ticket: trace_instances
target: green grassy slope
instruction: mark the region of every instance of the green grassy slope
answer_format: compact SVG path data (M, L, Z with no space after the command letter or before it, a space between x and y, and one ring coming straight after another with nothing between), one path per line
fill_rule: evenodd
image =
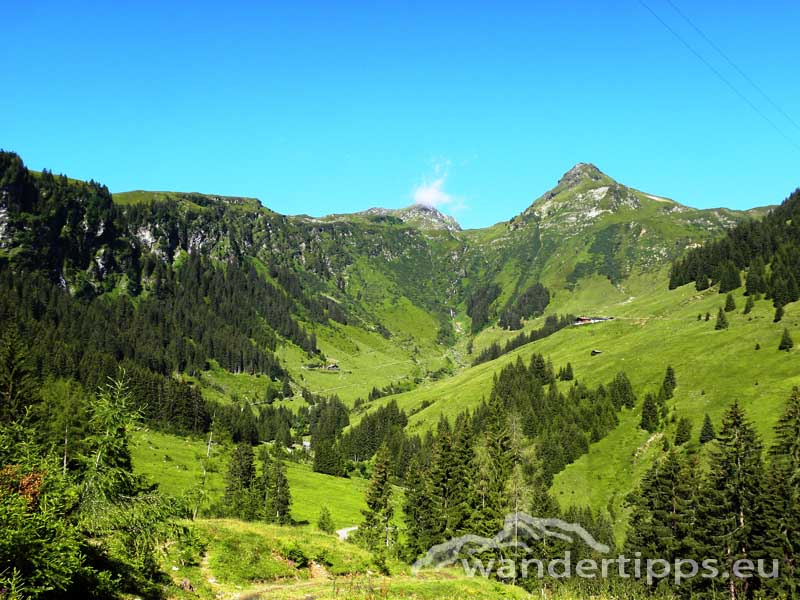
M688 416L694 424L693 436L696 441L705 412L718 424L723 410L736 399L743 405L759 431L767 440L792 386L800 384L796 350L789 353L776 350L784 327L788 327L795 339L800 338L800 308L789 304L782 323L772 323L773 309L769 301L759 300L750 316L741 314L745 301L741 289L734 294L739 308L728 315L730 329L714 331L716 310L724 304L724 297L712 290L699 293L690 285L669 292L663 272L660 276L644 276L626 283L626 288L601 299L595 288L607 290L607 283L595 278L583 282L575 294L559 293L560 302L551 309L614 316L614 321L563 330L545 339L523 347L496 360L466 370L445 381L430 384L407 393L378 400L374 405L396 400L402 409L415 413L409 420L408 431L423 431L435 425L442 414L450 417L479 403L491 390L493 374L519 357L526 361L536 351L552 359L556 368L570 362L578 379L592 385L609 382L618 371L624 370L631 379L640 402L632 411L622 409L620 425L606 438L591 446L590 452L557 476L552 491L562 505L590 503L594 508L614 508L618 534L624 522L623 498L661 449L661 442L638 427L642 400L646 391L658 391L667 364L674 366L679 385L668 407L678 417ZM697 320L697 314L712 313L711 321ZM671 423L664 434L672 439L675 425ZM594 348L603 352L597 356L590 356Z

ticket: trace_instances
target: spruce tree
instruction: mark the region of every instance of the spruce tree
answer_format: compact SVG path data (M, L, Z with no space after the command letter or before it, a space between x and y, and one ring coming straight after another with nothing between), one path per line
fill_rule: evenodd
M729 325L727 318L722 308L719 308L717 318L715 326L715 330L719 330L728 329Z
M766 292L766 285L765 266L761 257L756 257L751 263L746 279L745 287L747 295L750 296Z
M743 312L743 314L749 314L752 310L754 307L754 296L750 295L747 298L745 306Z
M258 450L258 456L261 462L261 471L254 480L251 490L252 502L252 518L262 518L270 523L273 519L271 504L271 497L270 482L272 475L272 462L269 449L265 446L261 446Z
M385 556L385 552L392 545L394 538L391 522L393 515L393 507L391 503L392 491L390 480L391 466L388 448L384 444L377 453L369 486L367 490L365 500L368 507L361 512L365 519L359 527L356 537L365 548L381 556Z
M640 425L641 428L651 433L657 431L659 424L659 416L655 396L649 392L645 397L642 407L642 415Z
M724 308L724 312L731 312L736 310L736 304L732 294L728 293L726 297Z
M317 527L322 531L330 534L334 532L335 528L330 512L327 506L323 506L320 513L317 523Z
M667 367L662 387L666 399L670 399L674 396L674 391L677 385L677 383L674 369L670 366Z
M290 512L291 500L291 494L288 480L286 474L286 468L284 464L281 460L276 458L273 463L269 489L270 499L270 504L269 504L274 522L282 525L291 524L292 520Z
M779 304L776 308L776 309L773 320L776 323L781 321L783 317L784 311L783 305Z
M39 401L39 388L25 347L15 330L9 330L0 341L0 423L7 423L17 420L25 415L25 409Z
M704 420L701 431L699 440L701 444L704 444L715 439L716 435L713 424L709 415L706 412Z
M741 286L741 280L739 270L732 261L727 261L721 266L719 277L719 285L720 283L719 293L725 293L736 289Z
M224 496L224 503L231 516L245 518L251 504L251 492L255 479L254 452L249 443L238 443L232 455L226 479L226 484Z
M764 493L764 471L761 454L762 446L760 439L739 405L735 402L725 413L716 444L712 449L707 479L701 489L702 500L698 509L698 537L701 547L700 555L717 560L721 568L731 570L734 560L758 558L759 538L766 526L761 508L761 498ZM757 584L756 580L730 578L729 587L732 598L749 597Z
M493 398L488 407L488 421L481 437L475 448L473 461L472 494L472 517L470 521L470 527L473 533L480 535L495 535L502 527L510 505L506 496L507 483L512 474L513 462L508 450L511 444L511 437L508 426L508 413L499 398Z
M788 328L784 328L784 329L778 350L783 351L789 351L793 348L794 344L792 339L789 333Z
M405 538L406 542L402 552L404 558L409 561L413 561L441 540L434 538L435 532L444 530L436 519L433 501L433 493L428 474L422 467L417 457L413 457L408 467L405 480L406 490L403 507L403 520L406 532Z
M675 445L678 446L682 445L691 439L692 425L691 421L688 417L683 417L679 420L675 437Z
M767 494L764 501L766 514L771 521L769 531L773 539L778 541L777 547L772 548L774 558L779 557L781 561L781 580L768 583L782 593L772 593L776 597L784 593L788 597L796 597L800 591L800 391L796 386L792 392L785 409L775 428L775 440L769 452L770 464L766 488Z
M672 562L694 556L696 543L694 538L697 504L696 492L698 487L695 466L674 449L669 451L665 458L661 459L644 475L638 489L627 500L632 509L625 546L625 555L631 555L640 551L643 559L656 558Z
M619 372L614 379L609 385L609 390L612 400L617 407L633 408L636 402L636 398L631 384L628 378L624 372Z

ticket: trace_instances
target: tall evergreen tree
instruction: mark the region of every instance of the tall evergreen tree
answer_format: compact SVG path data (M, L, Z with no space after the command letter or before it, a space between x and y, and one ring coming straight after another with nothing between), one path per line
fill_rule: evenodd
M691 440L692 426L692 421L687 417L682 417L678 422L675 438L675 446L680 446Z
M507 419L507 413L499 398L493 398L489 406L488 421L482 435L475 448L473 463L472 517L470 521L472 532L481 535L494 535L503 526L504 518L510 508L506 494L507 484L513 469L513 461L508 452L511 442Z
M226 479L226 484L224 496L224 505L231 515L243 518L250 515L252 507L252 499L251 492L256 476L253 450L249 443L240 443L235 446L231 459Z
M781 557L781 578L773 582L768 582L776 597L784 593L788 597L796 597L800 592L800 389L794 387L783 414L775 427L775 441L769 451L770 461L764 502L767 514L771 519L770 536L774 553L772 557Z
M292 520L290 512L291 500L291 495L289 483L286 474L286 468L282 460L276 458L273 463L269 489L270 497L270 508L274 522L283 525L290 524Z
M629 379L624 372L619 372L614 379L609 385L609 390L612 400L617 407L634 408L636 401L636 397Z
M695 555L696 545L694 534L697 522L696 514L698 501L696 468L682 454L673 449L662 459L658 460L642 479L638 490L628 497L628 502L632 507L625 547L625 554L630 555L640 551L643 559L661 559L672 563L677 559L684 559Z
M657 431L659 424L659 417L655 396L650 393L646 393L642 408L642 415L640 423L641 428L651 433Z
M715 326L715 330L719 330L728 329L729 325L726 315L722 308L719 308L717 318Z
M743 312L743 314L749 314L752 310L754 307L755 302L754 300L754 296L748 294L745 306Z
M0 423L7 423L17 420L25 414L25 409L32 406L39 401L39 386L37 382L25 348L16 331L9 329L0 340Z
M701 431L699 440L701 444L704 444L715 439L716 435L714 427L710 417L708 414L705 414L703 425Z
M403 555L406 560L413 561L441 540L434 538L435 534L443 529L437 521L433 501L433 493L428 475L415 456L408 466L406 477L406 490L403 507L403 519L406 533L405 537L406 541L403 551Z
M730 571L735 560L759 558L759 538L766 526L760 504L764 489L764 473L761 441L739 405L735 402L725 413L716 444L712 449L709 472L701 491L703 500L698 509L699 525L698 537L701 545L700 555L717 560L720 567ZM731 578L724 585L731 598L749 597L758 585L757 579L741 579ZM713 587L721 582L708 582Z
M722 294L736 289L741 287L741 280L739 270L732 261L726 261L721 267L719 275L719 282L720 286L719 291Z
M784 329L778 350L782 351L789 351L794 347L794 343L789 333L788 328L784 328Z
M384 556L393 543L395 536L391 522L394 512L393 506L391 502L392 490L390 479L391 469L391 458L387 447L382 445L376 456L372 475L365 499L367 506L362 512L364 519L358 530L356 537L364 547L380 556Z
M773 322L777 323L781 321L783 317L784 313L784 309L782 304L779 304L776 308L774 315Z
M674 369L671 366L667 366L665 375L664 380L662 384L662 388L666 399L670 399L673 397L675 388L677 387L677 382Z
M724 308L724 312L731 312L736 310L736 304L733 296L730 292L726 297Z
M763 259L758 255L751 263L746 279L745 287L747 296L752 296L766 292L766 284L765 267Z

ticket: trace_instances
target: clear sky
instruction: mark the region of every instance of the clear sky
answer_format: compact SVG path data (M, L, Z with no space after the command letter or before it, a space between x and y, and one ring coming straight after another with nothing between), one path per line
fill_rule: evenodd
M373 206L401 207L418 200L438 205L468 227L484 226L517 215L576 162L592 162L620 182L699 207L724 206L740 208L779 202L800 183L800 44L797 36L800 2L645 0L648 6L748 100L739 97L638 0L547 2L352 2L342 1L190 2L17 2L4 3L0 61L0 147L18 152L30 167L103 182L113 191L136 189L176 190L254 196L278 212L320 214L361 210ZM675 6L767 95L768 100L675 11Z

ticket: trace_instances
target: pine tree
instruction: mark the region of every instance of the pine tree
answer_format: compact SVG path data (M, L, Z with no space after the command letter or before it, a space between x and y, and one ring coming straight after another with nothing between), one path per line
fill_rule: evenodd
M773 320L776 323L781 321L783 317L784 311L783 305L779 304L776 308L776 309Z
M6 423L14 421L24 416L26 407L34 405L39 399L39 389L25 347L15 330L9 330L0 341L0 423Z
M747 298L744 310L743 309L743 314L749 314L752 310L754 307L755 302L754 300L754 296L750 295Z
M226 478L226 486L224 496L224 504L232 516L243 518L249 517L252 506L252 498L251 494L256 474L254 462L254 453L252 447L247 443L238 443L234 449Z
M391 524L394 509L391 502L392 490L390 479L391 467L389 450L384 444L377 453L372 475L365 499L367 507L362 513L365 519L360 526L356 537L365 548L381 556L385 556L385 552L393 544L394 536Z
M719 285L720 283L719 293L725 293L741 287L741 280L739 271L733 262L727 261L721 266L719 277Z
M272 475L272 461L269 449L265 446L258 447L258 456L261 462L261 467L260 472L254 480L250 490L250 502L246 509L247 515L241 517L246 520L251 519L262 518L268 522L272 521L271 495L270 482Z
M694 555L695 544L694 535L695 524L697 480L695 466L675 450L670 450L665 458L658 461L643 477L639 487L628 499L632 509L625 546L625 555L631 555L640 551L643 559L656 558L672 562L676 559L683 559Z
M765 266L761 257L756 257L752 262L748 271L745 284L747 296L751 296L766 292L766 287Z
M734 403L725 413L721 430L717 438L717 443L712 449L707 479L701 489L703 499L698 509L698 537L701 547L700 555L718 560L721 568L731 569L734 561L741 559L754 559L765 525L760 504L764 489L764 470L761 457L762 446L758 436L738 404ZM728 584L731 598L749 597L757 584L756 580L731 578Z
M330 534L334 533L335 527L329 510L327 506L323 506L320 513L317 523L317 527L322 531Z
M706 412L704 419L703 425L701 431L699 440L701 444L704 444L715 439L716 435L713 424L709 415Z
M636 397L633 391L632 385L624 372L619 372L614 379L609 385L609 390L612 400L617 407L634 408L636 401Z
M686 417L683 417L679 420L675 437L675 445L678 446L682 445L691 439L692 423L690 419Z
M778 350L783 351L789 351L793 348L794 344L792 339L789 333L788 328L784 328L784 329Z
M641 428L651 433L657 431L659 424L658 410L656 404L656 400L653 394L649 393L645 395L645 397L642 408L642 415L640 425Z
M503 526L504 518L508 510L508 500L506 496L506 487L513 468L512 457L507 453L512 441L508 428L508 414L499 398L493 398L488 407L488 421L481 437L475 448L473 461L472 496L472 517L470 521L470 527L473 533L480 535L494 535Z
M433 501L433 493L428 475L415 456L409 464L406 475L406 490L403 508L403 520L406 531L406 541L402 554L406 560L413 561L441 540L434 538L434 533L443 529L436 519Z
M572 365L568 362L566 366L559 372L559 379L563 381L570 381L574 379L574 375Z
M731 312L736 310L736 304L733 295L729 293L726 297L724 308L724 312Z
M719 330L728 329L729 325L727 318L722 308L720 308L718 312L717 318L715 326L715 330Z
M794 387L783 414L775 427L775 441L769 452L770 464L766 487L765 510L771 521L769 531L773 540L779 540L778 546L773 549L772 558L780 557L782 563L780 581L770 582L788 597L796 597L800 590L800 500L800 389ZM782 594L774 593L776 597Z
M284 464L281 460L276 458L274 461L270 481L269 493L270 495L270 507L274 522L282 525L291 524L292 520L290 512L291 500L291 494L288 480L286 474L286 468Z
M666 399L670 399L673 397L675 388L677 387L677 383L674 369L670 366L667 367L662 387Z

